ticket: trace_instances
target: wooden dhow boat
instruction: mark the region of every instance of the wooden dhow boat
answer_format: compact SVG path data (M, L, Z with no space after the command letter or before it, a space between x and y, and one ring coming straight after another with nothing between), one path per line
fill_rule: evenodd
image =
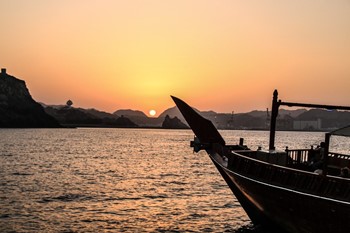
M278 229L278 232L301 233L341 233L350 232L350 180L347 173L350 166L350 155L329 152L329 142L332 135L350 136L350 126L325 134L324 146L320 150L312 149L303 149L280 151L275 150L275 132L278 110L281 105L331 109L350 110L350 107L282 102L278 97L277 89L273 95L270 129L269 151L258 150L254 151L243 145L243 139L236 145L226 145L225 141L211 122L201 116L182 100L172 96L174 101L195 135L195 140L190 143L195 152L205 150L221 175L224 179L243 208L254 224L273 229ZM313 161L317 157L319 161Z

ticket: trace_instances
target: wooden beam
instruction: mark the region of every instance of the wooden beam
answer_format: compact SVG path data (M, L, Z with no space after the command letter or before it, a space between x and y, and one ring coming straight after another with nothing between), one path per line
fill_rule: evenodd
M279 101L279 105L282 105L292 107L299 107L316 108L331 109L346 110L350 110L350 106L341 106L327 105L313 104L301 103L283 102Z

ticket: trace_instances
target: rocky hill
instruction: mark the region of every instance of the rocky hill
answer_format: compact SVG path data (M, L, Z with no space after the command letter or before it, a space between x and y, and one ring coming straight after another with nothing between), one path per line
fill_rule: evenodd
M125 117L129 119L136 124L141 127L152 127L150 128L157 127L161 127L162 122L164 118L160 118L148 117L144 112L137 110L125 109L122 109L115 111L113 114L117 116L121 116Z
M24 81L7 74L6 69L1 69L0 80L0 128L37 128L56 127L60 127L60 124L52 117L45 113L43 107L32 98L28 90Z
M322 121L322 127L325 128L339 128L344 127L350 124L350 112L348 111L329 110L319 109L310 109L310 110L303 113L299 115L296 119L296 120L303 121L313 121L319 119L323 120Z
M130 117L128 116L137 117L147 117L146 114L141 111L137 110L125 109L122 109L115 111L113 114L120 116L126 116Z
M76 127L105 127L132 128L139 126L128 118L123 116L118 116L113 114L100 111L93 109L74 108L69 106L57 107L46 106L45 110L47 114L51 115L53 117L59 121L63 126Z
M182 122L186 124L187 123L186 121L179 110L176 106L172 107L167 109L159 115L159 118L163 119L161 120L165 119L166 116L168 116L172 118L177 118ZM194 108L194 110L201 114L204 117L209 119L211 117L217 114L213 111L199 111L198 109Z
M159 115L159 117L164 118L167 116L171 117L175 117L180 118L182 117L182 115L178 108L175 106L167 109Z
M183 123L176 117L172 118L168 116L170 115L166 115L164 120L162 124L162 128L169 129L188 129L189 127Z

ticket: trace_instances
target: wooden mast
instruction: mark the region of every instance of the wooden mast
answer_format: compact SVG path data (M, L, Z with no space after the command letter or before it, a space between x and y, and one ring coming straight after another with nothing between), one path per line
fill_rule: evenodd
M290 107L299 107L316 108L331 109L346 110L350 110L350 106L343 106L327 105L313 104L301 103L283 102L280 100L278 100L278 92L276 89L273 94L272 107L271 117L270 126L270 133L269 150L274 150L275 148L275 140L276 122L278 114L279 108L282 105Z
M322 167L323 171L323 175L327 175L328 171L327 169L328 167L328 158L329 150L330 138L331 134L330 133L326 133L325 136L325 147L323 153L323 169Z
M269 146L269 150L274 150L275 148L275 137L276 125L276 121L278 114L279 103L278 100L278 93L276 89L273 94L272 107L271 119L270 124L270 137Z

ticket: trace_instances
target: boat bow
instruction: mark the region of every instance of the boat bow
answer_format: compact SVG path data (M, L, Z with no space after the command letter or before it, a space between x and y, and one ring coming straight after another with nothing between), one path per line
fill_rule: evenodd
M173 100L189 125L198 139L199 139L200 143L205 144L212 144L217 143L223 146L225 146L225 141L212 123L212 122L204 118L199 114L191 107L186 103L177 97L171 96Z

